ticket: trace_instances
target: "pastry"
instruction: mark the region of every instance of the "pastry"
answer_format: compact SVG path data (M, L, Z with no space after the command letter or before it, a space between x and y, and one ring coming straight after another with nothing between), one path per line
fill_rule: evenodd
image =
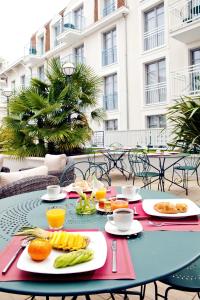
M176 204L168 202L159 202L154 205L154 209L160 213L167 214L172 214L183 213L187 211L187 205L184 203L178 203Z

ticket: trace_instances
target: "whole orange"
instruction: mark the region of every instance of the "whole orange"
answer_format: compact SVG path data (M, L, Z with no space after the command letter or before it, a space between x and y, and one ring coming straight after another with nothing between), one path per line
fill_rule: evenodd
M40 239L39 238L32 240L29 244L28 248L28 252L31 258L36 261L41 261L45 259L49 256L50 253L52 248L50 242L44 239Z

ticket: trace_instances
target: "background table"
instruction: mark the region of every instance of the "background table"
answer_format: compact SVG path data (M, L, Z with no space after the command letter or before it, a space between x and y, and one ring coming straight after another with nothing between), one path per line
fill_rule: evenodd
M27 281L5 282L0 282L0 291L22 294L57 296L64 295L69 295L92 294L120 290L136 286L156 280L173 272L180 269L199 257L200 251L200 245L199 232L161 232L145 232L135 238L128 240L128 243L136 274L136 280L103 280L67 282L58 282L58 275L55 282L31 282ZM4 247L11 237L12 234L19 230L24 225L29 226L34 225L46 228L45 211L46 207L54 204L45 203L40 200L40 196L44 194L44 190L30 193L20 195L0 200L0 207L1 214L0 223L0 250ZM68 209L67 216L67 220L65 228L97 228L103 231L106 220L106 216L98 214L89 216L76 216L74 209L75 199L61 201L60 204L66 204ZM174 198L173 194L149 191L141 191L143 198L155 198L159 199Z

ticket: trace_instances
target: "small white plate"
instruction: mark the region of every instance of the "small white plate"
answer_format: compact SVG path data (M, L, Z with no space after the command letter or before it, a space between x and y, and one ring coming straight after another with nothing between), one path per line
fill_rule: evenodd
M159 199L161 200L155 199L145 199L142 203L143 210L148 214L154 216L165 218L183 218L191 216L200 215L200 208L192 201L188 199ZM156 204L160 202L169 202L174 204L179 203L183 203L187 204L188 208L187 212L183 213L171 214L167 214L161 213L155 210L154 207L155 203Z
M45 201L52 202L62 200L66 198L66 194L65 193L62 193L58 194L55 198L51 199L53 198L49 198L48 194L46 194L42 196L41 197L42 200Z
M107 221L106 225L105 226L105 231L111 234L118 235L127 235L136 234L143 231L143 228L141 223L137 220L133 220L131 226L131 228L130 229L126 231L122 231L118 230L116 226Z
M67 186L62 188L64 191L69 192L76 192L75 188L73 184L73 183ZM90 188L86 190L84 189L83 188L83 192L90 193L88 192L92 192L92 188Z
M48 258L40 262L36 262L31 259L28 253L28 245L25 249L20 256L17 264L17 268L24 271L37 273L48 274L69 274L85 272L95 270L102 267L105 263L107 256L107 246L105 238L102 232L84 232L75 232L88 237L89 237L90 241L88 248L94 251L94 258L90 261L80 264L63 268L59 268L57 269L53 267L54 259L65 252L58 250L54 250L53 248Z
M135 194L135 196L129 199L128 197L128 202L131 203L132 202L136 202L140 200L142 200L142 198L140 194ZM118 198L123 199L123 198L127 199L127 197L125 195L121 194L117 194L116 198Z

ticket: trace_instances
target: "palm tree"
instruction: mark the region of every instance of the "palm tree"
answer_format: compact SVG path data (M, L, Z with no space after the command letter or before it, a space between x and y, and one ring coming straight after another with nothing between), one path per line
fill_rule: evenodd
M4 148L18 156L22 157L27 156L43 156L47 153L68 153L74 149L82 147L91 138L92 130L89 124L91 120L96 120L100 122L105 116L104 112L101 108L97 108L97 100L100 93L101 82L101 78L95 75L91 68L83 64L79 64L70 78L63 73L62 66L58 59L52 59L48 66L47 78L49 82L45 82L37 79L32 79L30 87L19 92L19 94L13 97L10 102L9 109L10 114L5 118L4 125L10 134L11 138L4 143Z

